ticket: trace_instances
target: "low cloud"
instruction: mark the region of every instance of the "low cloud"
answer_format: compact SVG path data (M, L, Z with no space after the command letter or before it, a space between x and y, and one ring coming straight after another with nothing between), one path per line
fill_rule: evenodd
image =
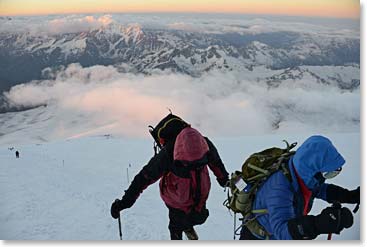
M110 15L105 15L98 18L96 18L93 16L87 16L80 18L74 18L69 16L52 20L48 22L46 26L46 30L50 33L74 33L88 31L100 28L101 27L105 26L113 22L113 21Z
M0 19L0 33L5 32L28 32L33 35L52 34L90 31L114 23L126 26L136 22L144 28L151 29L170 29L194 32L217 34L227 33L252 34L285 31L291 32L315 34L336 37L359 38L360 33L359 20L310 18L295 17L242 15L200 14L122 14L96 15L71 15L49 16L20 17L4 18Z
M5 93L5 97L12 106L29 106L43 104L48 104L51 108L54 116L63 116L58 119L58 126L65 126L69 123L76 123L69 126L70 131L63 132L64 137L77 136L71 129L78 129L78 133L95 134L117 134L125 136L146 136L148 124L154 125L167 114L169 108L206 134L213 136L234 136L239 135L302 132L308 131L319 133L323 131L337 132L342 131L359 131L360 91L346 92L334 87L311 82L302 81L281 84L278 88L269 89L266 84L253 81L244 81L232 73L212 72L197 78L179 74L163 73L147 76L118 73L114 67L96 66L87 68L83 68L77 64L72 64L64 70L57 73L56 79L19 85L12 88L9 92Z
M96 16L88 15L69 15L65 16L60 16L52 17L48 16L44 17L40 16L30 17L13 17L10 19L0 19L0 32L26 32L32 35L51 35L63 33L74 33L85 32L101 28L110 24L114 22L111 15Z

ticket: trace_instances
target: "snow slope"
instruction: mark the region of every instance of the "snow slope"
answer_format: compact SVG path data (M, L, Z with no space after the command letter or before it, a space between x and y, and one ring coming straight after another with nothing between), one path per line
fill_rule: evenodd
M121 195L135 175L153 154L152 141L145 139L122 139L107 135L36 144L14 146L14 151L5 146L0 146L0 239L11 240L119 240L117 221L110 217L110 206L113 200ZM146 189L132 208L122 212L123 240L169 240L168 212L159 195L157 182ZM213 139L229 172L239 169L243 161L249 154L271 146L283 146L282 139L286 139L291 142L298 141L300 145L309 135L291 135L245 136ZM201 240L233 240L233 218L222 204L227 195L212 177L212 186L207 205L210 211L210 215L206 223L196 228ZM344 156L347 162L341 174L330 182L352 189L360 185L360 133L328 134L327 135ZM341 235L333 235L333 240L360 240L360 213L355 214L355 223L352 228L343 231ZM311 213L318 214L327 204L317 200ZM15 158L15 149L20 151L20 159ZM326 234L317 239L326 240Z

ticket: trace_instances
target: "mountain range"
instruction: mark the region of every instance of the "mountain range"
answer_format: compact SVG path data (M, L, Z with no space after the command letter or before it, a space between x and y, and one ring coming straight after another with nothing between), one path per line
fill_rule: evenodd
M15 85L33 80L48 79L53 76L52 72L73 63L79 63L84 67L96 65L113 65L123 72L151 74L158 70L168 70L173 72L182 73L197 77L211 70L234 71L249 73L257 66L262 66L275 71L273 75L265 82L272 86L285 78L301 76L311 69L305 70L301 66L341 66L346 68L359 69L360 57L360 43L359 39L338 36L296 32L290 31L279 31L260 33L202 33L171 29L161 29L143 28L138 24L122 25L115 22L97 29L81 32L50 34L37 34L26 32L0 32L0 92L8 90ZM336 75L329 79L338 81L341 87L351 89L359 87L359 78L348 78L340 79L344 76ZM310 74L323 82L316 73L312 72Z
M332 27L309 25L292 22L271 22L265 19L249 20L246 25L236 20L194 20L186 27L182 18L168 17L163 21L149 16L148 20L157 20L168 25L139 23L119 23L106 16L96 25L100 18L66 16L61 18L47 17L37 19L39 23L46 22L47 31L39 31L33 19L24 18L19 20L19 27L29 20L31 29L23 28L11 30L11 23L18 21L11 18L0 19L0 23L9 23L0 27L0 137L11 142L22 133L29 139L44 141L73 136L110 133L126 134L142 132L146 124L146 114L153 112L155 117L161 114L156 112L167 107L176 111L185 111L188 118L209 132L222 135L235 134L304 131L358 131L360 121L360 43L358 27ZM64 25L57 31L50 23ZM217 124L212 127L206 119L210 119ZM84 22L87 28L74 27ZM231 118L231 127L225 122L226 118ZM113 16L117 20L122 16Z

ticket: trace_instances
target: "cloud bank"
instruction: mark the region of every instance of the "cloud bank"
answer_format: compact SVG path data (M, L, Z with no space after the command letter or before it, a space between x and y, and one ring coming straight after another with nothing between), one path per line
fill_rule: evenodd
M114 23L127 26L133 23L139 23L143 28L152 29L166 29L215 34L229 33L250 34L285 31L303 33L353 38L359 38L360 32L359 20L320 18L293 17L250 15L230 14L117 14L99 15L95 14L93 15L67 15L45 16L22 17L0 18L0 32L22 32L26 31L33 35L52 34L89 31Z
M27 17L13 17L10 19L5 18L0 20L0 32L26 32L32 35L51 35L67 33L74 33L85 32L98 29L102 27L106 26L114 22L111 15L103 15L99 16L87 15L69 15L65 16L49 16L41 17L43 16Z
M51 108L54 116L64 116L58 119L59 123L70 121L77 116L84 116L71 127L82 130L87 134L115 134L136 137L147 136L147 125L154 125L168 113L167 107L206 134L213 136L230 136L256 134L307 132L319 133L325 131L334 132L347 131L359 131L360 109L360 94L359 90L352 92L342 91L338 88L308 81L286 82L275 88L269 89L265 83L243 80L233 73L211 72L199 78L194 78L184 75L165 73L155 74L150 76L126 74L121 74L112 66L96 66L84 68L77 64L71 64L64 70L57 72L55 79L17 85L4 95L12 106L33 106L41 104L48 104ZM71 133L65 133L65 137L71 137Z
M93 16L87 16L80 18L75 18L68 16L61 18L54 19L50 21L46 24L46 30L50 33L73 33L94 30L107 25L113 22L113 21L110 15L106 15L96 18Z

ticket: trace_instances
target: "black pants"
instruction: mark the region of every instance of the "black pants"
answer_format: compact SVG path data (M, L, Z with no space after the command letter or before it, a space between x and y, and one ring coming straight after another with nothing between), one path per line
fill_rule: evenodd
M246 226L243 226L240 233L240 239L238 240L260 240L260 239L254 236Z
M208 217L209 213L208 209L204 206L200 212L194 211L194 210L188 214L181 210L170 207L167 204L167 206L169 210L169 225L168 227L170 232L171 240L182 240L182 234L184 230L191 228L196 225L199 225L204 223Z

